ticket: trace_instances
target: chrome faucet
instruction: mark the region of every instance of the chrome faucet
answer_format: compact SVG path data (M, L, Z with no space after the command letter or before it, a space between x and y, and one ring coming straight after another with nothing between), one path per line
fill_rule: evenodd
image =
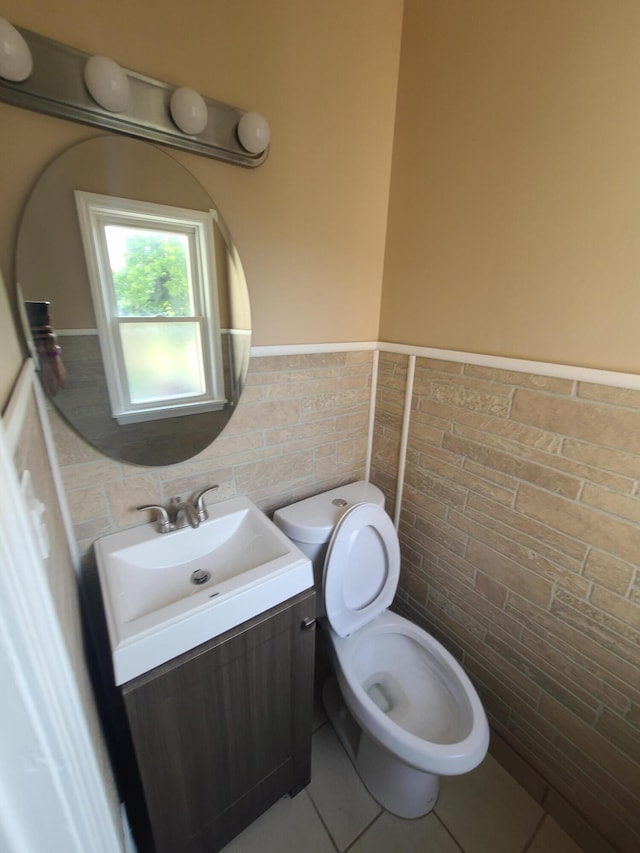
M200 521L198 514L193 504L188 500L182 500L179 496L173 498L171 505L174 529L180 529L188 524L194 529L199 527ZM181 518L187 519L181 524Z
M157 514L157 529L159 533L165 533L183 528L189 525L194 529L199 527L200 523L209 519L204 499L206 494L219 488L217 484L206 488L197 493L193 501L185 500L178 496L172 499L169 511L164 507L156 504L137 507L138 511L155 510Z
M204 489L197 494L194 501L198 519L201 522L208 520L208 515L204 499L205 495L218 489L219 485L214 485Z
M155 505L146 505L135 508L139 511L154 510L157 512L157 529L159 533L164 533L169 532L175 529L175 525L172 521L166 509L160 505Z

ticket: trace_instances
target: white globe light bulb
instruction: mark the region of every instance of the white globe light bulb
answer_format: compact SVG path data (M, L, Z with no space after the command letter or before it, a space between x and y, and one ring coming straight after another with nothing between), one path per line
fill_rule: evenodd
M190 135L197 135L205 129L208 121L208 110L205 102L201 95L193 89L188 87L180 87L173 92L170 101L170 109L172 118L181 131Z
M247 112L240 119L237 130L239 141L246 150L253 154L261 154L269 145L271 132L270 127L266 119L260 114L256 112Z
M92 56L86 62L84 72L85 83L89 92L95 101L105 109L111 112L122 112L128 107L130 94L129 80L126 74L114 60L103 56Z
M13 25L4 18L0 18L0 77L13 82L22 82L30 76L33 68L33 62L30 49L23 37Z

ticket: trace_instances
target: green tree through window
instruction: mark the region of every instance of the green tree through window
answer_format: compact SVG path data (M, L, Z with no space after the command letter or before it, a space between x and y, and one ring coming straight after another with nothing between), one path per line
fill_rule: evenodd
M124 265L121 269L112 271L117 305L118 316L125 317L182 317L189 316L192 311L187 261L187 249L184 237L158 232L145 232L136 231L127 235L124 256Z

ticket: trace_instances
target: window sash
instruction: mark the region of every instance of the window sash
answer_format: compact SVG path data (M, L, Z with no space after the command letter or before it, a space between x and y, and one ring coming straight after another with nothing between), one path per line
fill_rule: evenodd
M76 198L104 364L113 416L122 423L224 408L225 402L215 269L213 232L210 212L195 211L115 198L76 191ZM185 316L119 316L115 287L105 228L111 225L186 235L188 242L188 275L192 313ZM200 344L200 368L204 385L204 393L134 404L130 390L121 329L130 323L155 325L189 323L197 325Z

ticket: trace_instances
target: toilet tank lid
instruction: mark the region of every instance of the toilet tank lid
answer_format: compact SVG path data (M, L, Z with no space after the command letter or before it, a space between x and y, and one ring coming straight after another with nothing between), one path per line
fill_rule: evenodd
M365 481L359 481L333 489L292 504L276 511L273 520L287 536L295 542L310 543L324 543L328 542L335 527L346 511L354 505L362 503L374 503L383 507L385 500L382 491L376 486Z

